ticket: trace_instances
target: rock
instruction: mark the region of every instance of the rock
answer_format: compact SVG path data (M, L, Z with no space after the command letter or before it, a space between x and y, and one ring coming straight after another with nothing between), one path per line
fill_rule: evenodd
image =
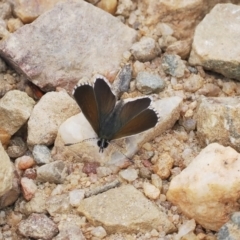
M183 84L184 90L192 93L196 92L196 91L202 87L204 83L204 79L201 76L197 74L191 74L188 78L184 79L184 83Z
M53 240L86 240L86 239L83 234L80 227L79 228L79 224L74 221L76 219L74 219L71 221L70 222L68 218L67 220L63 221L62 220L58 226L59 230L59 234L55 237L54 236Z
M46 164L42 166L37 169L37 180L43 182L47 182L59 184L63 182L67 175L67 168L64 162L59 160L60 161L55 161L51 163Z
M165 83L163 79L157 74L154 74L149 72L143 71L145 72L138 72L136 79L136 86L138 90L144 94L158 93L158 92L162 91L165 87Z
M18 18L12 18L8 20L7 25L9 32L13 33L14 32L23 26L23 25L22 21Z
M91 234L95 237L99 238L100 239L104 238L107 234L105 230L102 226L97 226L99 227L95 227L95 228L91 230Z
M145 198L143 194L130 185L126 185L121 187L109 190L109 191L82 200L77 210L80 214L84 214L93 225L97 226L102 225L108 233L125 232L131 233L136 232L150 231L154 228L161 227L162 231L166 232L166 234L172 232L175 228L173 224L168 220L166 215L154 204ZM102 211L102 209L107 209L107 211Z
M6 19L10 17L12 13L11 5L10 2L1 2L0 5L0 18L2 19Z
M28 119L29 118L35 103L33 99L29 97L28 96L25 92L22 92L18 90L13 90L6 93L5 96L0 99L0 123L1 129L5 130L7 132L11 135L12 135L17 132L20 128Z
M32 152L34 159L38 165L41 165L49 163L52 161L50 149L44 145L35 145L33 149L33 152Z
M155 200L159 197L160 193L160 190L158 188L151 184L147 182L144 182L143 185L143 190L145 195L150 199Z
M197 91L197 94L206 96L211 97L216 97L220 95L221 91L221 89L219 87L212 83L207 83L205 84L204 84L202 88Z
M56 224L45 215L44 214L40 214L32 213L26 220L22 220L19 225L18 229L21 235L32 238L36 239L40 239L47 240L51 239L58 233L58 229Z
M120 0L118 3L116 14L117 15L121 15L125 17L128 17L131 11L133 11L136 7L136 3L132 1L128 0Z
M0 139L1 143L5 149L6 149L10 142L11 136L10 134L3 129L0 129Z
M221 227L217 235L217 240L221 240L230 239L236 240L239 239L240 235L240 226L239 228L240 222L240 212L236 212L231 215L231 219L225 224Z
M193 240L198 240L198 239L195 235L195 239L193 235L192 238L186 238L185 236L190 233L191 233L195 230L196 226L196 221L195 223L194 219L190 219L192 220L185 221L179 228L179 230L176 236L176 239L181 239L181 240L183 239L188 240L186 239Z
M36 170L32 168L29 168L25 170L23 174L23 177L27 177L27 178L35 180L37 176Z
M24 140L20 137L13 137L11 140L7 150L7 152L9 156L9 157L13 158L17 158L23 156L27 150L27 145Z
M177 55L181 57L181 59L188 59L189 55L190 55L192 39L188 39L184 40L180 40L170 44L167 46L166 51L167 54L172 54Z
M69 201L69 197L68 194L62 194L60 195L52 196L48 198L46 204L46 208L49 214L52 216L59 214L62 214L70 212L72 207L71 206Z
M202 150L198 156L178 175L173 178L170 184L167 194L167 199L174 204L177 205L184 214L193 219L205 228L217 231L229 220L229 214L239 210L239 205L236 201L239 199L240 185L240 178L239 174L240 166L240 154L230 147L224 147L216 143L212 143Z
M162 63L162 67L165 73L175 77L179 78L184 76L184 74L186 67L184 63L181 59L180 56L171 54L166 54L163 56Z
M130 168L123 170L119 172L120 177L125 180L129 182L133 182L134 181L138 178L138 173L136 169L128 169Z
M6 63L4 62L2 58L0 58L0 73L2 73L6 71L7 69Z
M47 11L51 9L56 3L60 2L59 0L45 1L34 1L20 0L22 1L17 1L13 2L14 4L14 12L17 17L20 18L23 23L30 23L33 21L42 14Z
M21 157L20 157L15 160L15 164L17 168L21 170L25 170L29 168L30 168L35 165L35 162L32 157L28 156L23 156Z
M13 174L13 169L12 164L7 154L3 148L2 144L0 142L0 167L1 165L0 172L0 197L12 188Z
M50 92L44 95L36 105L33 110L30 118L28 122L28 137L27 141L30 146L38 144L51 145L54 143L57 133L59 126L67 119L72 116L80 112L78 105L66 92L62 91L60 92Z
M105 11L114 15L117 9L117 4L118 4L117 0L100 0L102 1L98 2L97 6Z
M161 52L161 51L155 40L149 37L145 37L145 36L141 38L139 42L134 43L131 48L131 51L135 59L144 62L149 61L153 59L158 56Z
M85 162L83 168L82 167L82 172L87 174L88 175L92 173L95 174L97 173L97 169L100 165L99 162Z
M166 179L170 176L172 167L173 167L174 160L168 153L164 153L160 155L160 156L157 160L156 164L154 164L153 168L153 172L157 174L161 179Z
M172 97L170 98L164 98L152 103L152 105L156 110L161 119L155 128L149 130L143 133L131 136L124 139L114 140L115 143L120 146L124 146L124 148L120 148L121 152L115 147L110 145L105 149L103 153L99 153L99 148L97 145L97 139L94 141L82 141L84 140L97 137L91 126L85 118L82 113L72 117L67 120L60 126L58 135L52 153L53 158L60 159L67 159L71 156L82 162L86 161L91 162L98 160L100 162L105 162L109 161L109 164L114 164L118 163L122 160L129 164L129 161L126 161L126 156L130 159L140 146L154 138L172 127L179 118L181 108L182 98L178 97ZM79 143L69 146L63 146L68 143Z
M69 192L69 201L71 205L71 206L76 207L79 205L82 200L83 199L84 199L85 194L85 190L81 189L75 189Z
M178 41L177 40L175 37L174 37L170 35L164 35L160 38L159 38L158 42L160 47L163 51L167 51L166 50L168 47L170 45Z
M200 24L197 27L195 32L192 46L192 50L190 55L189 62L192 65L202 65L205 69L217 72L229 78L240 80L240 71L239 67L240 61L237 57L240 53L240 48L238 44L238 40L240 37L240 31L238 27L240 23L240 14L238 11L240 10L240 6L228 3L229 4L218 4L213 8L209 14L207 14ZM228 27L231 25L231 28Z
M200 103L197 113L197 134L201 145L205 146L213 142L217 142L225 146L231 146L240 152L240 131L239 127L240 111L239 109L240 99L239 97L220 97L216 98L203 98Z
M17 31L10 35L6 40L1 42L0 47L0 55L12 63L14 68L24 73L36 85L46 92L54 90L57 87L65 88L68 92L72 91L73 87L81 78L85 77L89 78L96 73L102 74L113 80L117 73L122 59L122 54L131 47L137 36L136 31L125 25L116 18L96 7L84 1L66 1L56 5L53 9L40 16L32 23L24 26L21 31ZM49 41L49 39L54 39L54 41ZM61 29L58 31L54 30Z
M22 191L24 199L26 199L28 201L33 198L34 195L37 190L37 186L36 185L32 179L29 179L25 177L24 177L22 178L21 179L21 183Z

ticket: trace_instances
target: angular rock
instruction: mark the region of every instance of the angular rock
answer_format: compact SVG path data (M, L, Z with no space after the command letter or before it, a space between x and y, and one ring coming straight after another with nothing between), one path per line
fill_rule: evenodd
M47 146L43 145L35 145L32 152L35 162L39 165L47 164L51 162L52 161L50 149Z
M44 95L36 105L33 110L30 118L28 122L28 137L27 141L30 146L38 144L42 144L51 145L55 140L59 126L67 119L72 116L76 114L80 111L78 106L74 100L65 92L61 91L62 92L51 92Z
M32 199L34 195L37 190L37 186L36 185L32 179L29 179L25 177L21 178L21 183L22 191L24 199L28 201Z
M216 98L203 98L200 103L197 113L197 133L201 145L205 146L213 142L217 142L225 146L230 146L234 148L238 151L240 151L240 107L240 97L218 97Z
M0 55L12 63L14 68L24 73L33 83L41 88L45 91L51 91L57 87L61 87L66 89L70 92L75 84L83 77L91 77L93 73L100 73L113 79L118 71L123 52L129 49L136 38L136 32L122 23L118 19L98 8L84 1L65 1L67 2L57 4L53 9L40 16L32 23L21 28L21 31L17 31L10 35L8 39L0 43Z
M76 158L77 161L96 161L96 159L100 162L104 162L111 161L108 163L120 166L121 161L126 161L126 157L122 153L131 158L131 157L144 143L149 141L172 127L179 118L181 108L182 98L178 97L171 97L169 98L165 98L152 103L152 105L157 111L160 118L159 123L154 128L142 133L128 137L124 139L114 140L118 146L124 146L119 150L110 144L104 151L103 153L99 153L99 148L97 145L97 140L83 141L84 140L97 137L92 128L82 113L72 117L67 120L60 126L57 139L56 138L54 149L51 156L55 159L69 159L70 156ZM63 146L67 143L79 143L69 146Z
M240 177L239 173L240 169L240 154L230 147L224 147L216 143L212 143L202 150L198 156L178 175L172 179L167 194L167 199L179 207L184 214L193 219L205 228L216 231L220 229L222 225L229 220L229 215L234 212L239 210L239 205L238 200L240 197Z
M138 232L151 231L152 229L160 227L164 232L168 233L173 232L175 228L173 224L168 220L166 215L154 204L150 201L146 199L142 193L130 185L126 185L121 187L110 190L104 193L82 200L78 208L78 212L85 215L90 222L94 225L102 225L108 233L125 232L131 232L129 233Z
M205 69L217 72L227 77L236 79L240 81L240 57L239 59L240 51L239 43L240 33L239 25L240 23L240 6L235 5L230 3L228 4L217 4L211 11L202 21L197 27L195 33L190 56L189 63L193 65L202 65Z
M7 150L7 152L9 156L9 157L13 158L17 158L23 156L24 154L27 150L27 145L25 141L20 137L13 137L11 140Z
M0 143L0 180L0 198L4 194L9 190L12 188L13 174L13 167L11 162L7 154L3 148L2 144Z
M17 132L20 128L28 119L29 118L35 103L33 99L29 97L28 96L25 92L22 92L18 90L14 90L7 92L0 100L0 128L12 135Z
M37 169L37 180L43 182L55 183L58 184L63 183L63 182L67 175L67 168L64 162L62 161L57 161L50 163L42 166Z
M40 214L32 213L26 220L22 220L19 225L18 229L21 234L26 237L30 237L30 238L47 240L51 239L58 233L58 229L56 224L45 215L44 214Z

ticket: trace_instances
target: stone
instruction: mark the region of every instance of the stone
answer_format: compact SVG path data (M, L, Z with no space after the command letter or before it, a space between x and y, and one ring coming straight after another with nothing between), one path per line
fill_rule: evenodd
M23 26L23 25L22 21L18 18L12 18L8 20L7 25L9 32L12 32L10 33L14 32Z
M136 169L132 169L128 168L128 169L123 170L119 172L120 177L125 180L129 182L131 182L135 181L138 177L138 173Z
M184 74L186 67L184 63L181 59L180 56L172 54L165 54L162 59L162 67L165 73L175 77L179 78L184 76Z
M47 216L43 214L32 213L26 220L22 220L19 225L18 228L20 234L26 237L30 237L30 238L47 240L52 239L56 234L57 236L58 230L57 225L50 219Z
M136 86L138 90L144 94L158 93L159 92L165 89L165 83L163 79L157 74L152 73L144 71L142 72L138 72L136 79Z
M91 233L93 236L101 239L105 237L107 234L105 230L102 226L97 226L99 227L95 227L95 228L91 230Z
M64 88L70 93L74 86L81 78L85 77L89 78L94 74L98 73L106 76L113 80L119 70L123 52L127 51L131 47L137 36L136 31L130 28L108 13L84 1L66 1L55 5L52 9L38 17L33 23L25 25L20 31L13 32L5 41L1 41L0 48L0 55L9 61L17 71L21 71L36 85L46 92L51 91L59 87ZM54 41L49 41L49 39L54 39ZM59 29L59 31L54 30Z
M131 185L125 185L108 191L82 200L77 210L80 214L84 214L87 218L95 227L100 225L104 227L108 234L119 232L126 232L130 233L137 232L151 231L152 229L161 227L162 231L168 233L173 232L175 228L173 224L169 221L166 215L157 206L147 199L145 198L143 194Z
M216 142L225 146L230 146L234 148L238 151L240 151L240 130L239 128L240 122L238 122L240 118L240 112L239 108L240 102L240 97L219 97L217 98L202 98L198 108L197 115L197 135L199 139L200 145L205 146L209 144L209 143Z
M11 5L10 2L1 2L0 5L0 18L2 19L6 19L10 17L12 13Z
M234 212L239 210L239 203L237 202L240 196L240 178L239 174L240 168L240 154L230 147L225 147L217 143L211 143L201 151L199 155L194 159L191 162L183 171L172 179L167 194L167 199L179 208L186 216L193 219L206 229L217 231L229 220L229 215Z
M150 199L154 200L158 199L158 198L160 194L160 190L156 187L150 183L146 182L144 182L143 185L143 190L145 195Z
M204 80L200 75L196 74L191 74L189 77L184 79L184 83L183 84L184 90L189 92L193 93L195 92L203 86L204 82Z
M140 41L133 44L130 50L131 50L132 54L136 60L144 62L152 60L156 57L161 53L161 51L155 40L149 37L145 37L145 36L141 38Z
M85 190L81 189L75 189L69 192L69 201L71 205L71 206L76 207L77 207L85 196Z
M199 65L204 67L205 69L220 73L226 77L235 79L240 81L240 59L235 56L239 56L240 52L240 48L238 42L239 37L240 39L240 31L238 27L240 23L240 6L229 3L227 4L217 4L205 17L197 27L194 36L189 62L192 65Z
M47 146L43 145L35 145L32 152L35 162L39 165L41 165L49 163L52 161L50 149Z
M157 174L161 179L166 179L170 176L172 167L173 167L174 160L168 153L165 153L161 154L159 158L158 158L156 163L154 164L153 168L153 172Z
M2 58L0 58L0 73L2 73L6 71L7 69L6 63L4 62Z
M3 129L0 129L0 141L4 148L6 149L10 142L11 136L8 132Z
M63 161L59 160L60 161L55 161L51 163L46 164L42 166L37 169L37 180L41 182L46 182L59 184L63 182L67 175L67 167Z
M58 159L66 160L70 157L82 162L86 161L91 162L97 161L111 164L120 166L119 162L124 160L124 164L129 164L129 161L126 161L126 156L129 158L145 143L153 139L172 127L179 118L181 109L182 98L178 97L172 97L168 98L164 98L155 102L152 102L152 106L158 113L160 120L158 124L154 128L142 133L128 137L124 139L114 140L115 143L119 146L125 146L122 148L116 149L116 147L110 145L105 149L103 153L99 153L99 148L97 145L97 137L92 128L82 113L74 116L65 121L59 128L58 135L52 153L52 157ZM70 143L78 143L70 146L63 146ZM95 138L96 140L88 141L83 141L83 140Z
M20 137L13 137L11 140L9 145L7 149L7 154L8 152L9 157L13 158L17 158L23 156L27 150L27 145L25 141Z
M0 197L2 196L12 188L13 174L13 169L12 164L7 154L3 148L2 144L0 142L0 167L1 165L0 172Z
M80 112L78 105L66 92L62 91L60 92L50 92L45 94L35 106L28 122L28 140L27 138L28 145L32 146L38 144L52 145L55 140L59 126L67 119L72 116Z
M29 97L26 93L18 90L14 90L7 92L0 100L0 128L12 135L18 131L27 121L30 116L31 113L35 103L33 99Z
M25 170L34 166L35 164L35 162L33 158L29 156L25 156L27 155L20 157L15 160L15 164L17 168L21 170Z
M158 42L161 49L165 52L168 46L178 41L177 40L175 37L174 37L170 35L163 35L162 37L158 39Z
M33 198L34 195L37 190L37 186L36 185L32 179L29 179L25 177L24 177L22 178L21 179L21 183L22 191L24 199L26 199L28 201Z
M105 11L114 15L117 9L118 2L116 1L118 0L100 0L102 1L98 2L97 6Z

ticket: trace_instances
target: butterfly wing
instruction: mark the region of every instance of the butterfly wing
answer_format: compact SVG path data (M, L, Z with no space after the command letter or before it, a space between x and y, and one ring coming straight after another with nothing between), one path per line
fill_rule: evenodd
M153 127L157 124L158 120L158 116L156 112L152 109L149 108L151 102L151 98L145 97L147 98L142 98L131 101L128 102L123 105L119 114L117 121L120 121L119 125L119 129L112 135L111 139L115 139L133 135L147 130Z
M94 87L94 91L97 104L98 111L99 117L99 121L100 129L106 120L110 115L114 108L116 104L116 98L115 96L111 90L107 82L102 78L98 77L95 82Z
M81 108L82 112L92 127L97 135L99 134L99 123L98 108L95 96L94 90L92 86L88 84L85 84L81 85L76 85L73 91L73 95L76 101L80 108Z

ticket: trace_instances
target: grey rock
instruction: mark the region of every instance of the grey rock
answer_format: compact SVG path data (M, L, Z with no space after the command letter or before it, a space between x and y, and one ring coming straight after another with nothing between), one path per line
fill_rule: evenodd
M173 232L175 228L173 224L169 221L166 215L154 204L150 201L139 191L131 185L126 185L121 187L113 189L101 194L87 198L82 200L78 208L78 212L85 215L92 224L97 226L102 225L108 233L125 232L138 232L151 231L152 229L161 227L164 232L168 233Z
M130 49L135 59L143 62L152 60L153 59L158 56L161 52L161 50L160 48L153 38L147 37L146 38L145 36L141 38L139 42L134 43Z
M184 76L184 72L186 67L182 60L181 60L180 56L172 54L165 54L162 59L162 66L165 73L175 77L179 78Z
M50 240L51 239L58 233L58 229L56 224L45 215L44 214L40 214L32 213L26 220L22 220L19 225L18 229L21 234L26 237L30 237L36 239Z
M1 2L0 5L0 18L5 19L9 18L11 16L12 12L11 6L9 2Z
M140 72L137 74L136 81L136 86L139 91L145 94L157 93L163 90L165 86L165 83L163 79L157 74L146 72Z
M56 162L49 163L42 166L37 169L37 180L43 182L47 182L59 184L63 182L67 175L67 168L64 162L62 161L54 161Z
M9 157L13 158L17 158L23 156L27 150L27 145L23 140L21 137L15 137L10 140L10 144L8 148L7 147L7 152L9 156Z
M33 149L33 152L32 152L34 159L35 160L37 164L41 165L49 163L52 161L51 156L51 155L50 151L48 147L44 145L35 145Z
M45 91L51 91L57 87L61 87L66 89L70 92L75 84L83 77L91 77L93 72L114 77L119 69L123 53L131 47L137 36L136 31L125 25L116 18L100 9L84 1L67 1L58 4L51 10L38 17L33 23L25 25L21 30L13 33L4 41L0 45L0 55L12 63L14 68L24 73L33 83L41 88Z
M17 132L23 124L27 121L30 116L32 110L35 103L33 99L28 96L25 92L22 92L18 90L13 90L6 93L3 98L0 99L0 125L2 129L3 129L11 135L12 135Z

